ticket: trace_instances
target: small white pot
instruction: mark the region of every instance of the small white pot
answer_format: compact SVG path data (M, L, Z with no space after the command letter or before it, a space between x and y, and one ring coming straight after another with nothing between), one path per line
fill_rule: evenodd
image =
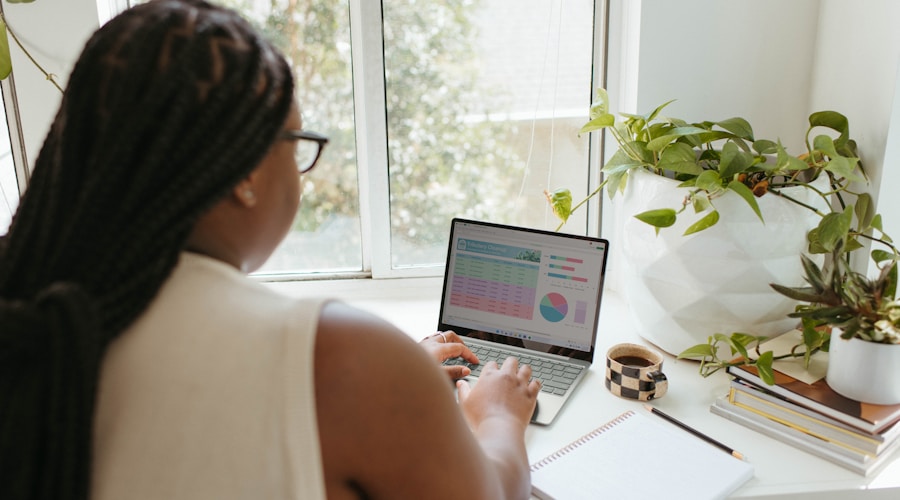
M872 404L887 405L900 403L900 345L875 343L853 338L847 340L840 338L840 331L833 328L830 342L828 367L826 379L829 386L841 395L854 400Z

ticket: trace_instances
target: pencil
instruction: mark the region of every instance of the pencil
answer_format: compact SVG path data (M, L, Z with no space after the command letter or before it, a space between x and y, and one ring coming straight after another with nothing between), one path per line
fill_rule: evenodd
M696 430L655 408L649 405L644 405L645 408L652 413L664 419L690 433L719 448L727 452L736 458L744 461L744 456L743 454L712 438Z

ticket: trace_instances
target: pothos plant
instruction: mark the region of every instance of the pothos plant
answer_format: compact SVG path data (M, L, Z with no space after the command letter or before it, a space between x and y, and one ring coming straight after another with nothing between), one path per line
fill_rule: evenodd
M595 190L573 207L571 192L566 188L544 193L560 221L559 230L572 213L606 188L610 198L623 191L633 171L640 169L679 181L688 191L680 207L659 207L634 216L659 231L674 224L678 216L689 208L704 215L684 231L686 236L714 226L721 218L714 201L729 191L739 195L762 221L756 197L778 196L812 211L821 217L820 223L806 234L809 254L831 254L831 267L825 272L806 256L802 257L808 287L795 288L773 285L774 291L807 303L790 315L803 321L803 341L786 353L763 352L759 345L767 338L746 333L717 333L709 337L707 343L696 345L679 354L680 358L701 360L700 373L706 377L732 364L756 364L762 379L773 384L772 361L789 357L802 357L808 366L809 357L828 346L830 331L825 325L847 325L844 336L860 336L869 331L866 321L881 321L900 314L893 298L896 250L882 230L881 216L876 213L869 193L851 191L851 183L867 180L859 160L855 141L850 138L848 118L836 111L821 111L810 114L803 154L791 155L780 141L755 138L750 123L741 117L689 123L682 119L660 116L671 100L643 115L621 114L621 121L609 112L609 100L605 89L598 89L598 100L591 105L590 118L579 133L606 130L619 147L602 169L604 180ZM872 254L886 271L874 281L849 271L850 252L864 247L861 238L885 243L892 251ZM802 186L819 195L832 210L822 211L789 196L783 188ZM875 306L886 308L878 320L862 319L861 312ZM719 346L727 345L731 355L729 359L718 358ZM826 175L829 187L822 189L813 182ZM836 136L815 133L822 129L831 130ZM852 328L857 320L860 328Z
M662 207L637 214L636 218L655 227L657 231L674 224L678 216L689 208L705 215L686 229L685 236L714 226L721 217L714 201L729 191L738 194L762 221L762 216L756 198L768 195L779 196L813 211L824 217L817 233L829 234L834 232L834 220L815 208L790 197L782 189L794 186L804 186L829 201L832 195L848 192L851 182L866 180L856 152L856 143L850 138L848 118L838 112L823 111L810 114L806 138L806 151L800 156L790 155L780 141L755 138L751 125L745 118L737 117L724 120L689 123L682 119L662 116L661 111L674 101L666 102L645 115L621 114L622 120L609 113L608 93L602 88L597 91L597 99L590 108L590 118L579 133L607 130L619 147L602 169L605 180L592 192L573 207L571 191L566 188L544 193L560 222L556 230L561 229L571 214L606 188L610 198L623 191L632 172L639 169L680 181L680 186L690 189L680 207ZM823 191L810 184L822 175L828 176L829 187ZM822 128L837 132L836 138L823 134L812 137L813 132Z
M3 32L0 38L0 80L6 79L12 73L12 66L9 41L11 39L22 51L31 62L45 77L49 81L61 92L63 92L62 88L56 80L56 75L48 72L34 58L21 42L13 30L8 26L4 13L0 7L0 28ZM6 0L9 4L26 3L32 3L36 0Z

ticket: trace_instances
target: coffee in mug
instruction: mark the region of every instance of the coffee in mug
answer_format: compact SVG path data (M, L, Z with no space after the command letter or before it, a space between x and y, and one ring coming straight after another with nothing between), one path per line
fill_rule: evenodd
M640 345L627 343L623 343L612 346L607 353L607 365L605 381L606 386L613 394L625 398L643 401L649 401L663 396L667 392L668 381L662 371L663 359L662 355L657 352Z

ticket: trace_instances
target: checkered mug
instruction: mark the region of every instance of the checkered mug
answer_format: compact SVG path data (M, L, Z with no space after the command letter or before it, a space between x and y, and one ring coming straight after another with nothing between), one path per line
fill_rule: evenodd
M668 382L662 371L663 359L662 355L657 352L640 345L625 343L612 346L607 353L607 363L605 382L607 388L614 394L623 398L647 401L661 397L667 392Z

